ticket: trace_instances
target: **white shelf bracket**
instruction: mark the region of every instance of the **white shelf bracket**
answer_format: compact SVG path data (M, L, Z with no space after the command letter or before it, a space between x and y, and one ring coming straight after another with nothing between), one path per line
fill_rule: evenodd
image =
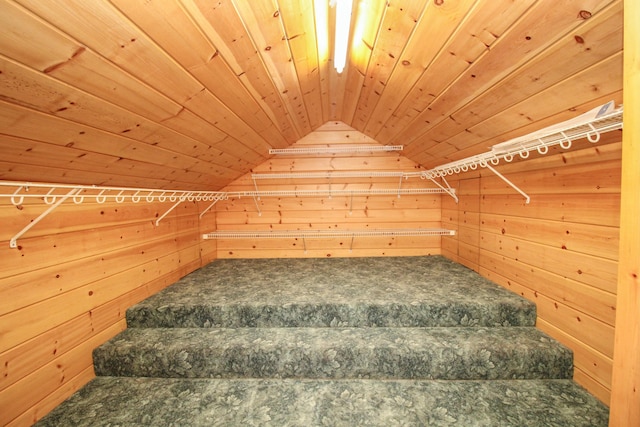
M219 201L223 199L225 197L222 195L218 196L215 196L213 202L205 209L200 213L199 217L201 220L203 216Z
M353 211L353 199L354 195L352 191L350 197L350 206L349 215L352 215Z
M34 226L37 224L49 214L69 198L80 192L83 189L79 188L73 188L66 194L62 196L55 196L51 195L53 188L45 197L45 202L51 205L51 206L30 223L26 226L19 232L10 239L10 248L18 248L17 239L18 239ZM55 200L59 197L60 197L56 202ZM51 200L51 203L48 201ZM16 192L14 195L18 193Z
M260 200L260 193L258 188L257 181L255 175L253 175L252 178L254 184L255 194L257 195L253 197L256 198L257 196L257 200Z
M158 226L162 219L163 219L171 212L180 204L187 200L190 196L191 198L192 193L182 194L184 195L178 196L176 196L174 192L174 194L168 197L170 201L175 201L177 197L177 200L171 208L170 208L162 215L155 221L155 225Z
M255 193L251 195L253 196L252 197L258 213L258 216L261 216L262 214L258 201L261 198Z
M431 177L428 177L432 182L452 197L455 201L457 204L459 201L454 189L450 187L450 186L444 177L441 177L446 186L446 187L441 184Z
M528 204L530 203L530 196L528 195L504 176L495 169L490 165L486 163L485 167L490 170L497 176L519 193L525 198L525 203Z
M400 176L399 181L398 189L397 198L401 198L402 181L403 181L404 176Z

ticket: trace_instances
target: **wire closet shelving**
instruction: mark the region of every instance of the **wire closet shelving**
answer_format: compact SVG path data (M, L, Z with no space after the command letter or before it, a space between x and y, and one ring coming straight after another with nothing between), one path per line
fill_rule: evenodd
M455 235L455 231L446 229L425 229L415 228L413 229L382 229L360 230L292 230L270 231L217 231L203 234L203 239L234 239L293 238L302 240L305 254L307 250L306 243L306 239L348 238L352 238L349 250L352 251L354 241L356 237L390 237L413 236L434 236Z
M446 176L486 167L526 198L528 204L531 198L494 168L501 161L510 162L517 156L525 160L534 150L542 155L547 154L551 146L559 146L564 149L569 149L573 141L584 138L593 143L599 142L601 133L623 129L623 107L616 108L612 101L575 118L530 134L495 145L487 152L445 164L426 171L398 172L336 172L269 174L252 174L255 191L237 191L231 192L180 190L43 183L0 181L0 189L7 188L14 190L0 193L0 197L8 198L14 206L19 207L27 199L42 199L48 208L10 239L10 248L18 248L17 240L68 199L78 205L91 198L98 203L104 203L108 200L118 203L158 202L174 204L155 220L156 226L182 202L211 202L200 214L201 218L219 201L231 198L253 197L259 214L261 214L257 200L264 197L351 196L366 195L394 195L446 193L458 201L455 191L447 182ZM398 229L392 230L297 231L263 232L222 231L205 234L203 238L222 238L226 239L243 238L282 238L287 237L314 238L389 236L453 235L456 231L437 229ZM258 189L257 180L276 179L303 179L362 178L398 178L398 189L333 189L262 191ZM431 180L438 188L402 188L402 181L413 177ZM381 146L383 151L396 151L403 146ZM364 151L371 151L369 146Z

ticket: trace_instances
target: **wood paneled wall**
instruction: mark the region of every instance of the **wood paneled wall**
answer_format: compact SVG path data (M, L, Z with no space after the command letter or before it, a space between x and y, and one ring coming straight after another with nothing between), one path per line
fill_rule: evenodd
M27 202L15 207L4 197L0 206L0 363L0 425L21 426L31 424L93 378L92 350L126 327L124 316L128 307L171 284L181 277L215 258L216 241L202 241L200 228L207 229L215 224L215 214L209 212L200 221L198 213L203 207L189 201L179 206L156 227L155 219L170 207L171 203L109 203L99 204L89 199L78 205L68 200L18 240L19 249L9 248L9 239L48 207L41 201Z
M640 123L638 119L640 112L640 35L635 24L640 21L640 3L633 0L625 0L624 27L624 108L625 106L621 194L620 239L617 304L616 329L610 417L609 427L640 425L640 192L637 187L640 182Z
M531 196L531 204L487 169L449 177L449 182L458 191L459 204L447 195L359 196L260 198L258 210L252 197L218 202L215 210L198 219L206 204L183 203L156 227L153 221L171 205L156 203L65 203L19 240L19 249L9 249L9 239L46 208L41 201L14 206L6 199L0 207L0 245L0 407L0 425L30 425L93 377L91 351L124 328L126 308L176 281L182 276L216 258L265 257L394 256L443 254L537 303L539 327L575 351L575 379L607 404L610 398L615 314L619 227L621 132L610 132L596 145L584 141L576 142L572 150L500 165L497 169ZM418 167L400 153L275 156L252 172L413 171ZM371 237L336 239L201 240L201 234L215 230L344 230L424 228L456 229L454 237ZM384 188L398 188L398 179L361 178L353 179L258 180L260 190ZM296 143L294 147L375 144L371 139L340 122L330 122ZM255 189L250 173L227 187L227 191ZM402 187L434 187L429 181L412 178L402 182Z
M260 212L252 198L234 199L217 203L217 230L364 230L420 228L441 228L441 194L424 195L404 195L399 198L395 195L312 197L263 197L258 201ZM396 256L440 254L441 236L402 237L365 237L330 239L256 239L250 240L222 239L218 241L218 258L304 257ZM410 172L418 170L415 163L402 156L402 152L367 153L353 154L276 156L254 169L253 173L289 173L339 171L362 172L379 171ZM369 188L399 189L399 180L395 178L374 178L340 179L305 179L257 180L259 190L329 189L342 190ZM360 144L377 145L374 140L340 122L329 122L297 142L293 147L339 146ZM226 191L252 191L255 187L250 173L226 187ZM437 188L434 184L416 177L402 181L402 187Z
M610 399L616 301L617 262L618 258L621 149L621 132L617 131L604 135L600 143L594 145L583 141L574 143L574 149L565 153L552 153L525 161L503 162L496 169L532 197L530 203L490 171L483 170L452 177L449 181L459 192L459 205L443 197L443 227L459 229L455 237L443 237L443 254L477 271L488 278L536 303L538 327L574 350L575 380L608 405Z

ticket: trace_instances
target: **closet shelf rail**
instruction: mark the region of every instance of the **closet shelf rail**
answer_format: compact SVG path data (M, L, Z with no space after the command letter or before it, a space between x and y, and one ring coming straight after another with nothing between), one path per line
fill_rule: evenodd
M455 230L441 229L428 229L417 228L413 229L377 229L355 230L305 230L255 231L235 231L229 230L217 231L203 234L203 239L235 239L290 238L301 239L303 242L304 252L307 253L306 239L339 238L351 238L350 251L352 251L354 241L356 237L388 237L411 236L451 236L455 235Z
M414 229L377 229L355 230L317 230L313 231L293 230L269 231L239 231L225 230L212 232L203 234L203 239L242 239L265 238L334 238L357 237L374 237L421 236L455 235L455 230L418 228Z
M623 125L623 106L615 108L615 102L611 101L577 117L523 136L492 146L490 151L441 165L429 170L420 173L422 178L433 180L440 177L446 184L446 176L477 169L478 167L487 168L525 197L527 204L531 198L505 177L493 168L502 160L509 163L519 156L522 159L527 159L532 151L536 151L542 155L547 154L551 146L559 146L563 149L570 149L573 141L585 138L592 143L597 143L600 139L602 133L622 129Z
M255 200L261 197L349 196L370 195L391 195L410 194L426 194L443 193L444 191L438 188L358 189L347 190L343 189L330 189L265 191L233 191L229 192L184 190L168 190L145 188L117 187L90 185L85 185L0 181L0 197L8 198L14 206L19 207L27 200L42 200L49 207L11 238L9 243L11 248L18 248L17 240L64 202L70 199L75 204L80 204L89 200L102 204L108 201L119 203L129 202L133 203L144 202L169 202L174 204L155 220L156 227L172 211L183 202L211 202L200 214L200 219L219 201L234 198L251 197ZM261 214L259 206L256 200L256 207Z
M324 172L302 172L298 173L294 172L286 173L255 173L251 175L253 182L257 199L266 193L259 190L257 182L259 180L277 179L281 180L286 179L298 180L303 179L327 179L325 180L338 179L371 178L394 178L398 179L398 190L386 190L380 194L392 194L394 191L399 199L403 193L404 194L448 193L457 200L451 189L446 189L437 183L435 184L440 188L431 188L405 191L402 187L403 180L406 180L411 177L421 177L421 172L385 171L370 171L366 172L358 171L328 171ZM340 193L329 189L327 192L321 189L329 196ZM342 190L342 193L348 195L354 195L350 190ZM367 190L375 194L375 190Z
M373 152L382 152L403 151L403 145L349 145L351 146L327 147L297 147L277 149L270 149L268 154L277 155L289 155L312 154L333 154Z
M211 202L200 214L200 218L219 201L231 198L253 197L260 215L258 201L260 197L289 197L346 195L352 197L357 195L418 194L447 193L458 201L455 191L447 182L446 176L477 169L478 167L487 168L525 197L527 204L531 198L494 168L502 160L510 162L517 156L525 160L534 150L543 155L549 151L549 147L558 145L564 149L570 148L573 141L584 138L593 143L599 142L601 133L621 129L623 125L623 107L615 108L615 103L611 101L578 117L524 136L495 145L488 152L445 164L426 171L406 172L389 172L385 171L361 172L288 173L284 174L252 174L255 191L240 191L230 192L187 190L173 190L121 187L0 181L0 197L9 198L12 204L19 208L28 199L43 199L48 208L10 239L10 247L17 248L17 240L56 208L69 199L79 205L86 199L92 199L98 203L104 203L108 200L118 203L128 202L169 202L174 203L165 213L156 219L156 225L181 203L188 201ZM256 180L260 179L319 178L354 178L359 177L380 178L399 178L398 189L336 189L320 190L258 191ZM431 180L438 188L402 188L402 181L411 177L418 177ZM354 230L349 236L356 237ZM266 237L274 237L273 233Z
M255 173L251 175L254 180L275 179L321 179L344 178L408 178L411 176L416 176L415 173L388 171L381 171L359 172L353 171L337 172L330 171L326 172L276 173Z

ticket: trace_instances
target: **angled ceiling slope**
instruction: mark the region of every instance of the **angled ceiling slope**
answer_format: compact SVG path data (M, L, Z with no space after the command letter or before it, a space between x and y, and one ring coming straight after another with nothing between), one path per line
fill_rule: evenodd
M8 0L0 3L0 122L0 179L141 187L219 190L270 158L269 149L287 147L330 120L339 120L384 145L405 145L404 154L425 169L481 152L495 144L569 118L611 99L622 102L622 0L414 0L398 2L355 0L347 67L340 75L332 67L331 51L334 13L327 0L188 0L160 1Z

